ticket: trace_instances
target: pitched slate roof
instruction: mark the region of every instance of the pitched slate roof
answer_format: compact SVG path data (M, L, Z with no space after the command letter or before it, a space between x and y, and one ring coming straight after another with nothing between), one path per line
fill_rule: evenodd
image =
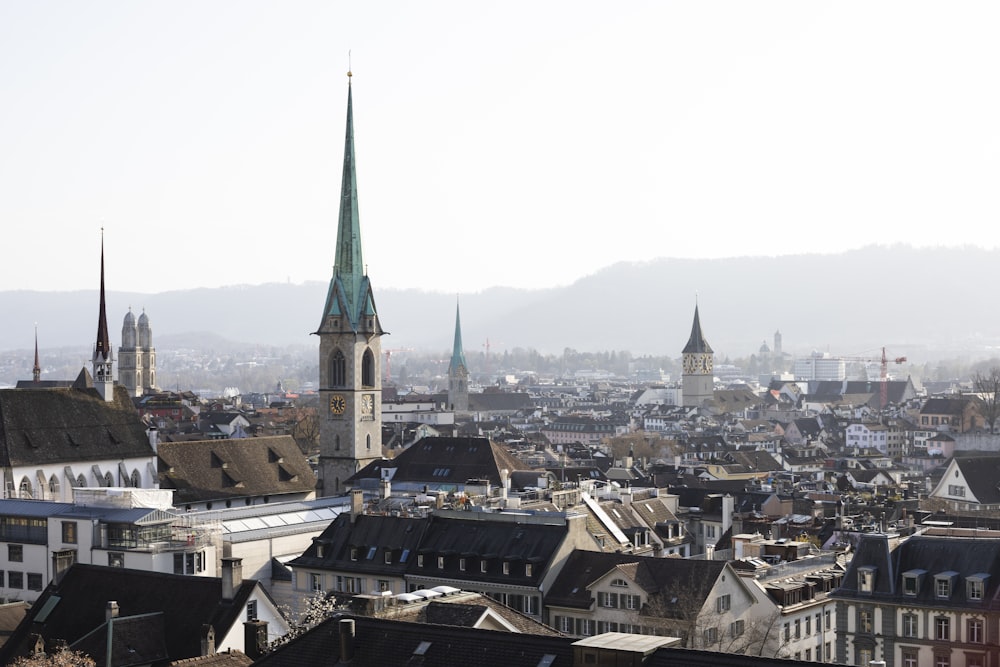
M353 517L348 513L342 513L330 524L304 553L286 564L291 566L332 570L341 570L402 575L407 571L410 559L414 560L422 537L429 523L425 518L364 514Z
M485 595L466 591L458 591L441 597L404 604L394 604L375 614L385 618L390 618L400 621L469 627L475 627L487 612L499 617L516 629L517 632L552 636L564 636L560 632Z
M305 457L291 436L273 436L268 437L177 442L161 442L158 448L160 488L175 489L174 500L176 504L237 497L308 493L315 489L316 479Z
M200 655L201 626L208 624L214 626L217 639L242 619L247 601L258 582L244 579L231 600L222 600L222 580L218 578L168 574L76 563L69 569L58 584L50 583L0 652L0 664L8 664L14 656L23 655L34 643L32 636L37 633L48 643L57 638L73 644L105 623L105 612L108 601L118 601L121 617L161 613L163 617L163 638L168 655L172 660Z
M593 595L588 587L614 569L621 570L623 575L633 579L651 595L688 591L695 584L706 596L726 565L725 561L711 561L674 558L653 558L641 556L573 550L545 597L545 604L589 610Z
M425 623L412 623L393 620L337 614L254 663L258 667L300 667L304 665L350 665L354 667L383 667L387 665L475 665L479 667L538 667L546 656L553 656L552 666L573 665L573 638L519 634L512 639L511 633ZM350 663L338 661L341 654L340 620L354 619L355 633Z
M981 504L1000 504L1000 461L1000 455L983 454L983 455L956 456L953 460L953 464L958 467L967 483L972 496Z
M105 402L94 389L75 388L22 389L0 389L0 466L28 466L42 462L50 464L114 459L150 457L154 455L145 427L123 387L115 387L114 401Z
M835 597L857 598L870 597L884 599L898 598L914 605L941 607L972 607L985 610L1000 610L1000 600L994 599L1000 587L1000 540L993 538L958 537L921 535L910 537L890 553L886 536L864 536L845 575L842 586L834 593ZM866 566L876 568L874 593L867 595L858 590L857 570ZM964 584L969 576L985 575L982 600L971 600L966 597L968 590ZM935 576L939 574L955 575L950 596L944 600L936 595ZM906 573L921 573L915 595L904 595L903 577Z
M425 484L437 489L443 486L464 486L469 479L488 479L494 487L501 484L501 469L510 472L527 467L508 453L504 447L481 437L427 437L421 439L391 460L376 460L347 480L350 485L361 480L382 480L382 470L392 469L392 484L404 483Z
M959 398L939 398L933 397L927 399L921 407L920 414L944 414L960 416L973 403L973 399L967 397Z

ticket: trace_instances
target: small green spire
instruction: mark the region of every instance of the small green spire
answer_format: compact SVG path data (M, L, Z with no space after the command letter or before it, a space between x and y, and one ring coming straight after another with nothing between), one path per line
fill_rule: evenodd
M344 286L348 303L349 314L353 319L358 315L364 274L359 216L354 144L352 92L349 79L349 84L346 131L341 194L336 245L336 257L334 269L335 277L340 279Z
M459 305L456 302L456 316L453 352L449 368L449 374L462 368L467 371L468 367L465 360L462 342Z

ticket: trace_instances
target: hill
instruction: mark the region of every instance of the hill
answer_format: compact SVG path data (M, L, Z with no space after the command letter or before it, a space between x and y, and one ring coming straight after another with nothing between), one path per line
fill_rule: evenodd
M496 288L460 296L465 350L483 350L488 338L493 352L522 347L552 354L571 348L582 351L628 350L635 354L678 355L689 335L696 294L705 335L719 356L740 357L756 351L764 340L771 346L776 329L782 332L785 351L803 354L815 349L850 355L875 355L885 345L893 356L910 355L912 361L934 355L990 353L989 348L1000 344L1000 313L982 291L994 281L994 269L1000 262L1000 251L969 248L872 247L840 254L698 260L670 259L611 265L566 287L532 290ZM268 284L143 294L110 290L107 297L113 345L119 345L121 322L128 308L149 313L156 346L233 345L313 345L327 286L319 282L300 284ZM68 292L0 291L0 303L6 326L0 328L0 350L30 349L34 324L38 323L40 347L92 345L96 332L97 290ZM383 340L384 349L410 348L447 355L452 343L456 295L419 290L379 288L377 275L372 275L379 313L390 336Z

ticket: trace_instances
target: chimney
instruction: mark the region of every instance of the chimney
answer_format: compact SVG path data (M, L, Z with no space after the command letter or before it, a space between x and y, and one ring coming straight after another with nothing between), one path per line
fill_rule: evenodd
M244 622L245 633L244 634L244 652L250 659L255 661L264 655L268 642L268 624L266 621L255 620Z
M234 599L235 593L240 587L242 583L242 559L233 557L224 557L222 560L222 599L226 601L230 601Z
M119 604L115 601L108 601L106 607L106 621L110 621L110 620L119 616Z
M726 493L722 499L722 530L723 534L729 530L732 526L732 518L735 507L735 501L732 495Z
M339 622L340 646L340 659L341 663L350 663L353 659L355 635L355 621L352 619L341 619Z
M709 561L713 561L715 556L715 546L710 544L705 544L705 560Z
M352 489L351 494L351 520L353 524L356 521L357 517L364 513L364 493L362 489Z
M380 495L383 500L387 499L391 497L391 483L389 479L383 478L380 482Z
M155 454L158 452L158 430L156 426L152 424L147 431L147 435L149 443Z
M213 626L209 624L205 624L201 626L201 656L213 655L216 653L215 638L215 632Z

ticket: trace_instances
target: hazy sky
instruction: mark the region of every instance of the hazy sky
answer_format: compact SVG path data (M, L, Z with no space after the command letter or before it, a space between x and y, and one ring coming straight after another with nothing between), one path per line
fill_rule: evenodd
M66 290L95 287L101 225L106 229L108 289L148 292L207 286L330 278L342 157L349 49L352 55L359 190L365 260L375 287L412 287L465 293L496 285L524 287L563 285L616 261L840 251L873 243L999 245L1000 2L964 2L547 2L87 1L4 0L0 5L0 218L3 230L0 289Z

